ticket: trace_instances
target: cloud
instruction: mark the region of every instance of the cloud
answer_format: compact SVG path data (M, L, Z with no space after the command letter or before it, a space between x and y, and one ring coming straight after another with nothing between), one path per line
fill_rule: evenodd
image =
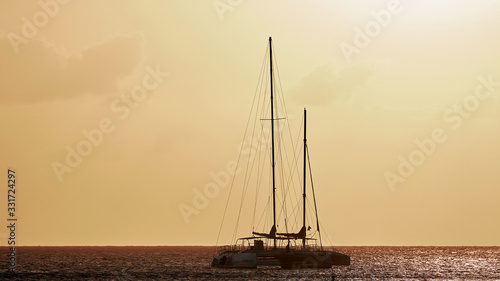
M300 80L297 86L290 91L290 95L301 102L306 102L312 104L326 104L336 100L340 100L344 101L350 99L354 90L358 87L362 86L367 79L374 73L372 68L362 64L354 64L341 69L335 70L332 63L326 63L317 68Z
M0 60L3 64L0 73L0 88L2 92L0 99L0 104L17 103L34 103L59 99L68 99L88 92L98 95L110 93L117 89L117 81L131 74L143 58L142 52L143 40L142 35L136 34L129 36L118 36L101 43L87 47L75 53L69 55L40 38L31 40L16 54L12 49L10 43L6 38L0 39L3 43L0 47Z

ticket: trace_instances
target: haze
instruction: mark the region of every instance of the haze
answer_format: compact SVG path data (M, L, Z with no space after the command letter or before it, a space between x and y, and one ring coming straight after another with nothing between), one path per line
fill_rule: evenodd
M0 79L1 164L5 176L1 189L7 194L7 168L17 171L17 239L20 245L214 245L229 191L211 176L227 169L237 158L269 35L273 38L282 85L293 124L299 125L302 108L308 108L308 135L320 216L325 231L334 245L500 245L500 200L500 103L500 2L491 0L439 1L311 1L222 1L67 1L43 0L39 1L2 1L0 5L0 59L2 63ZM179 206L192 206L196 193L212 182L219 185L221 191L196 213L184 217ZM0 221L7 222L7 199L2 195ZM6 245L7 228L0 230L1 245Z

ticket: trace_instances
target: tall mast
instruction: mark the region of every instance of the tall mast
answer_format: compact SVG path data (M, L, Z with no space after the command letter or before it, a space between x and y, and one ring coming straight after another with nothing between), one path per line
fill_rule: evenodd
M272 39L273 38L269 37L270 62L270 82L271 104L271 121L272 143L272 171L273 193L273 225L276 226L276 208L275 193L276 189L275 182L275 154L274 127L274 114L273 91L273 70L272 49ZM276 249L276 237L274 237L274 249Z
M306 222L306 156L307 148L306 127L306 110L304 107L304 137L303 142L304 140L304 145L303 174L303 228L305 228ZM302 240L303 246L304 249L306 245L306 240L304 237Z

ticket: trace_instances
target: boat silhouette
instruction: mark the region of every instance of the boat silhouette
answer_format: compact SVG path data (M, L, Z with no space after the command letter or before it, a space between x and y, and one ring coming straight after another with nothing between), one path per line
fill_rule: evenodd
M274 95L272 38L269 37L269 59L270 97L270 119L263 119L271 122L271 152L272 184L272 227L268 233L252 231L252 236L238 238L235 244L219 247L211 265L220 268L256 268L260 266L279 266L283 268L329 268L335 265L350 265L350 257L335 250L327 249L322 245L320 227L317 211L314 187L312 186L316 220L316 227L315 232L319 237L319 245L317 238L313 237L307 233L312 227L306 227L306 188L307 166L310 170L306 131L307 112L304 108L303 145L303 176L302 205L302 226L298 232L277 232L276 202L276 157L275 122L280 119L275 117L275 104Z

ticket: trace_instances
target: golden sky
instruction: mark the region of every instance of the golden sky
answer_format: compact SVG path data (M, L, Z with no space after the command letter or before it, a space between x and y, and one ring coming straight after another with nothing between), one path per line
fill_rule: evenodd
M495 0L273 1L220 0L206 1L41 0L41 1L0 1L0 81L1 167L4 171L0 220L7 225L7 168L17 171L16 212L18 219L17 237L19 245L214 245L230 188L223 188L203 206L194 207L193 198L209 184L221 184L214 175L229 170L238 153L269 36L272 36L288 111L299 126L303 107L308 109L308 133L320 219L326 233L334 245L500 245L500 177L498 171L500 164L500 2ZM197 210L186 219L181 206L188 206ZM7 229L0 230L0 245L6 245Z

